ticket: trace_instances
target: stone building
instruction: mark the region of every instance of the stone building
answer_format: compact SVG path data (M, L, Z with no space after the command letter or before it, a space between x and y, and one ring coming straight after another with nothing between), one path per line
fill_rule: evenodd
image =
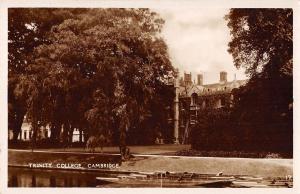
M18 140L25 141L30 141L32 137L33 132L32 129L31 124L26 120L26 116L25 115L24 121L21 127L21 130L18 137ZM49 125L45 126L41 126L37 133L37 140L40 140L50 138L51 132ZM84 141L84 136L83 131L81 135L79 130L75 128L73 132L72 138L72 142L77 142ZM12 140L13 136L13 134L12 130L8 130L8 139L11 140ZM63 129L61 129L61 134L63 133Z
M232 90L246 84L248 80L238 80L237 81L235 77L234 80L230 81L227 80L227 72L223 71L220 74L220 78L219 82L211 84L204 84L204 78L203 74L198 74L196 80L198 81L192 81L192 73L184 73L183 77L178 76L174 84L176 96L174 102L174 131L175 143L185 143L188 139L191 127L196 122L197 116L200 112L208 108L217 109L225 107L231 107L233 98Z

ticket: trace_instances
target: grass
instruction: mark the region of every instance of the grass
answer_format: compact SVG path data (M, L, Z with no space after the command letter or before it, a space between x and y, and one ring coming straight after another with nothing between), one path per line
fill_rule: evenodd
M136 156L127 161L122 163L120 168L110 170L118 171L142 171L153 172L158 171L181 172L188 172L214 174L221 172L225 174L238 175L252 175L266 177L283 177L293 174L293 159L278 159L270 158L266 159L240 158L225 158L203 157L194 157L148 156ZM43 153L39 152L27 152L8 150L8 161L9 165L28 165L28 163L79 163L85 166L89 163L117 163L121 160L119 156L104 155L96 154L61 153L57 153L47 152Z
M133 154L154 154L169 155L173 155L177 152L181 150L183 150L190 149L190 145L180 145L168 144L164 144L162 145L157 145L137 146L127 146L130 148L130 152ZM82 147L71 147L69 148L36 148L33 150L40 150L55 151L74 152L86 152L86 150ZM108 146L103 148L103 152L106 153L115 153L115 154L120 152L118 146ZM19 149L30 150L30 148L26 147L13 147ZM100 148L96 148L96 152L100 152Z

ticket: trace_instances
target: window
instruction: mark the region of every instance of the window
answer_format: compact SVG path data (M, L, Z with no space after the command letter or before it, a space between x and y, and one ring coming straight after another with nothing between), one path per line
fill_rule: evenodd
M206 104L205 99L202 103L202 108L205 108Z
M195 93L193 93L191 97L191 105L196 105L197 103L197 99L198 95Z

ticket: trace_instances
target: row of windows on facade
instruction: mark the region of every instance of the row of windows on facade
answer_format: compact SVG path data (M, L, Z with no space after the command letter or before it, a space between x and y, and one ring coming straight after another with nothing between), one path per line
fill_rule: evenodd
M225 86L225 87L210 88L203 88L203 92L209 92L222 91L226 91L231 89L229 88Z
M230 92L231 90L230 88L225 86L225 87L210 88L203 88L202 92L205 94L210 93L218 92L222 92L227 91L225 92ZM183 93L181 93L180 96L183 97L186 95Z
M214 99L214 100L207 98L203 100L199 100L198 97L198 95L194 93L191 97L190 106L194 106L201 105L202 108L206 108L211 102L214 108L220 108L226 106L226 97L225 96L218 98ZM232 102L233 98L233 95L230 95L230 99ZM182 108L183 107L184 107L182 102L181 104L180 102ZM230 102L227 102L230 106L231 105Z

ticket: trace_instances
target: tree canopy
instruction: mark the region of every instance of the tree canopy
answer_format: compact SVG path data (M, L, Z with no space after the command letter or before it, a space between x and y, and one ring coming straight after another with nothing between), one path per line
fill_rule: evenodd
M46 9L42 8L38 9L34 8L33 9L21 8L10 8L8 11L8 52L9 50L8 59L8 84L9 124L9 128L13 130L13 139L16 141L21 129L24 117L27 112L32 96L30 98L30 93L35 91L34 79L38 77L30 76L32 77L27 77L30 73L30 68L27 68L34 62L34 52L35 48L42 44L49 44L48 36L50 31L53 26L58 24L68 18L74 17L75 14L81 13L85 9Z
M63 126L65 132L75 127L84 129L87 134L109 133L113 132L124 133L137 125L147 118L154 115L152 107L155 98L159 97L164 101L171 101L163 96L164 91L168 90L166 85L168 77L173 75L173 68L170 62L166 45L160 34L164 22L158 14L147 9L84 9L80 10L74 9L45 10L50 12L50 18L42 17L41 25L34 21L25 23L33 33L40 28L45 29L45 41L34 46L30 55L31 61L21 63L26 64L24 70L20 70L19 81L16 87L18 92L26 95L27 113L32 122L38 125L50 124L53 138L57 139L59 130ZM47 25L48 18L52 23ZM31 10L27 12L34 12L37 10ZM34 13L38 15L44 15L41 13ZM60 18L60 12L64 17ZM14 64L12 60L9 65ZM44 25L50 28L41 27Z
M226 17L232 38L231 43L230 41L228 51L232 54L234 61L235 67L243 67L246 69L246 73L252 77L256 76L260 73L265 74L265 76L274 76L272 70L279 72L285 75L292 76L293 39L293 14L292 9L231 9L229 13Z
M231 9L226 18L231 35L231 40L228 45L229 47L228 51L232 54L234 60L234 64L237 68L241 67L245 68L245 72L249 78L248 84L235 91L235 109L234 113L240 128L253 128L252 135L256 134L260 137L264 137L266 141L276 141L281 138L285 143L278 145L286 148L291 152L292 140L292 128L293 118L292 114L293 102L293 13L292 9Z

